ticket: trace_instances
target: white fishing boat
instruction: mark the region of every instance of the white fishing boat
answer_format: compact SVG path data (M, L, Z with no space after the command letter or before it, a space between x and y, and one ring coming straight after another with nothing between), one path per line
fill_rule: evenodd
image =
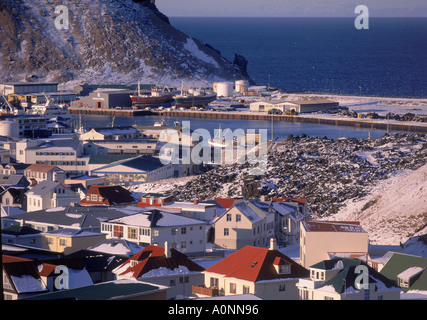
M27 114L34 115L38 115L50 120L54 121L59 119L63 122L67 122L72 120L72 117L69 111L67 106L63 104L57 104L53 102L53 99L50 99L45 93L46 101L44 104L33 104L29 110L27 110Z

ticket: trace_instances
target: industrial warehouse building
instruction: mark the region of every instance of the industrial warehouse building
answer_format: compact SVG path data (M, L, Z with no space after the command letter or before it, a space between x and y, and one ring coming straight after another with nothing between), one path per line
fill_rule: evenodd
M73 107L90 108L105 109L113 109L118 107L127 108L131 108L132 102L130 96L136 92L132 90L122 89L107 88L103 89L100 88L92 92L87 96L80 97L80 99L72 102L71 105Z
M285 112L286 110L293 111L297 113L307 113L333 109L339 107L339 103L337 102L326 100L305 100L295 101L273 100L267 100L265 101L260 101L254 102L250 104L250 111L255 112L269 112L274 109L278 110L281 112Z
M33 93L49 93L58 92L58 83L50 83L28 82L11 82L7 83L0 83L0 93L3 93L4 95L15 94L20 94L18 95Z

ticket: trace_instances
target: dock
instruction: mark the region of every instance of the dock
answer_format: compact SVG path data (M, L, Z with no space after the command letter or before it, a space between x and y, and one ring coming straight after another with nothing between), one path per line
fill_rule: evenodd
M320 124L338 126L342 126L371 129L372 130L376 129L388 131L396 131L412 133L427 133L427 123L417 122L402 122L395 120L384 120L361 118L343 118L325 117L313 115L308 116L300 115L273 115L265 113L236 112L228 111L206 111L184 110L153 110L131 109L110 109L80 108L68 108L72 115L86 115L84 114L97 115L122 116L129 117L149 115L158 115L166 117L183 118L192 118L218 120L224 119L235 120L249 120L280 121L295 122L311 124Z
M156 111L154 112L165 117L188 118L211 119L218 120L222 119L243 120L248 120L283 121L305 123L330 125L339 126L352 126L358 128L379 129L389 131L395 131L419 133L427 133L427 123L413 122L414 123L385 120L352 118L338 118L315 116L287 115L276 115L257 113L235 112L200 111L174 110L166 110L164 111Z
M89 108L71 107L67 109L69 110L70 114L75 115L99 115L120 116L129 117L149 115L154 115L158 114L149 110L135 109L111 109Z

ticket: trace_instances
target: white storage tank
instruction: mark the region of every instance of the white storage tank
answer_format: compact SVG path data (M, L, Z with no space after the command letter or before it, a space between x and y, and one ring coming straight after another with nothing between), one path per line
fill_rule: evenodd
M19 138L19 125L17 122L10 120L2 120L4 121L0 121L0 136L2 136L10 138Z
M239 80L235 81L235 91L239 93L243 93L247 92L247 90L249 86L249 81L245 80Z
M229 97L233 95L233 83L231 82L221 82L217 84L217 96L220 97Z

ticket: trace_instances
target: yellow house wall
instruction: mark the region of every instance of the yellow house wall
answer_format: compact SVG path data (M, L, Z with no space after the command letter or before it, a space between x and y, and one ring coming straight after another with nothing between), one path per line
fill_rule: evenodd
M100 242L106 238L106 235L100 235L85 237L76 237L76 238L60 236L56 236L42 235L42 248L50 250L57 252L62 252L65 254L69 254L79 250L84 249L95 244ZM64 246L60 244L62 239L66 241L66 245ZM53 239L51 244L47 243L49 238Z
M368 233L352 232L306 232L303 226L301 232L300 244L301 250L301 263L304 267L308 268L312 265L326 259L329 259L328 252L368 252Z

